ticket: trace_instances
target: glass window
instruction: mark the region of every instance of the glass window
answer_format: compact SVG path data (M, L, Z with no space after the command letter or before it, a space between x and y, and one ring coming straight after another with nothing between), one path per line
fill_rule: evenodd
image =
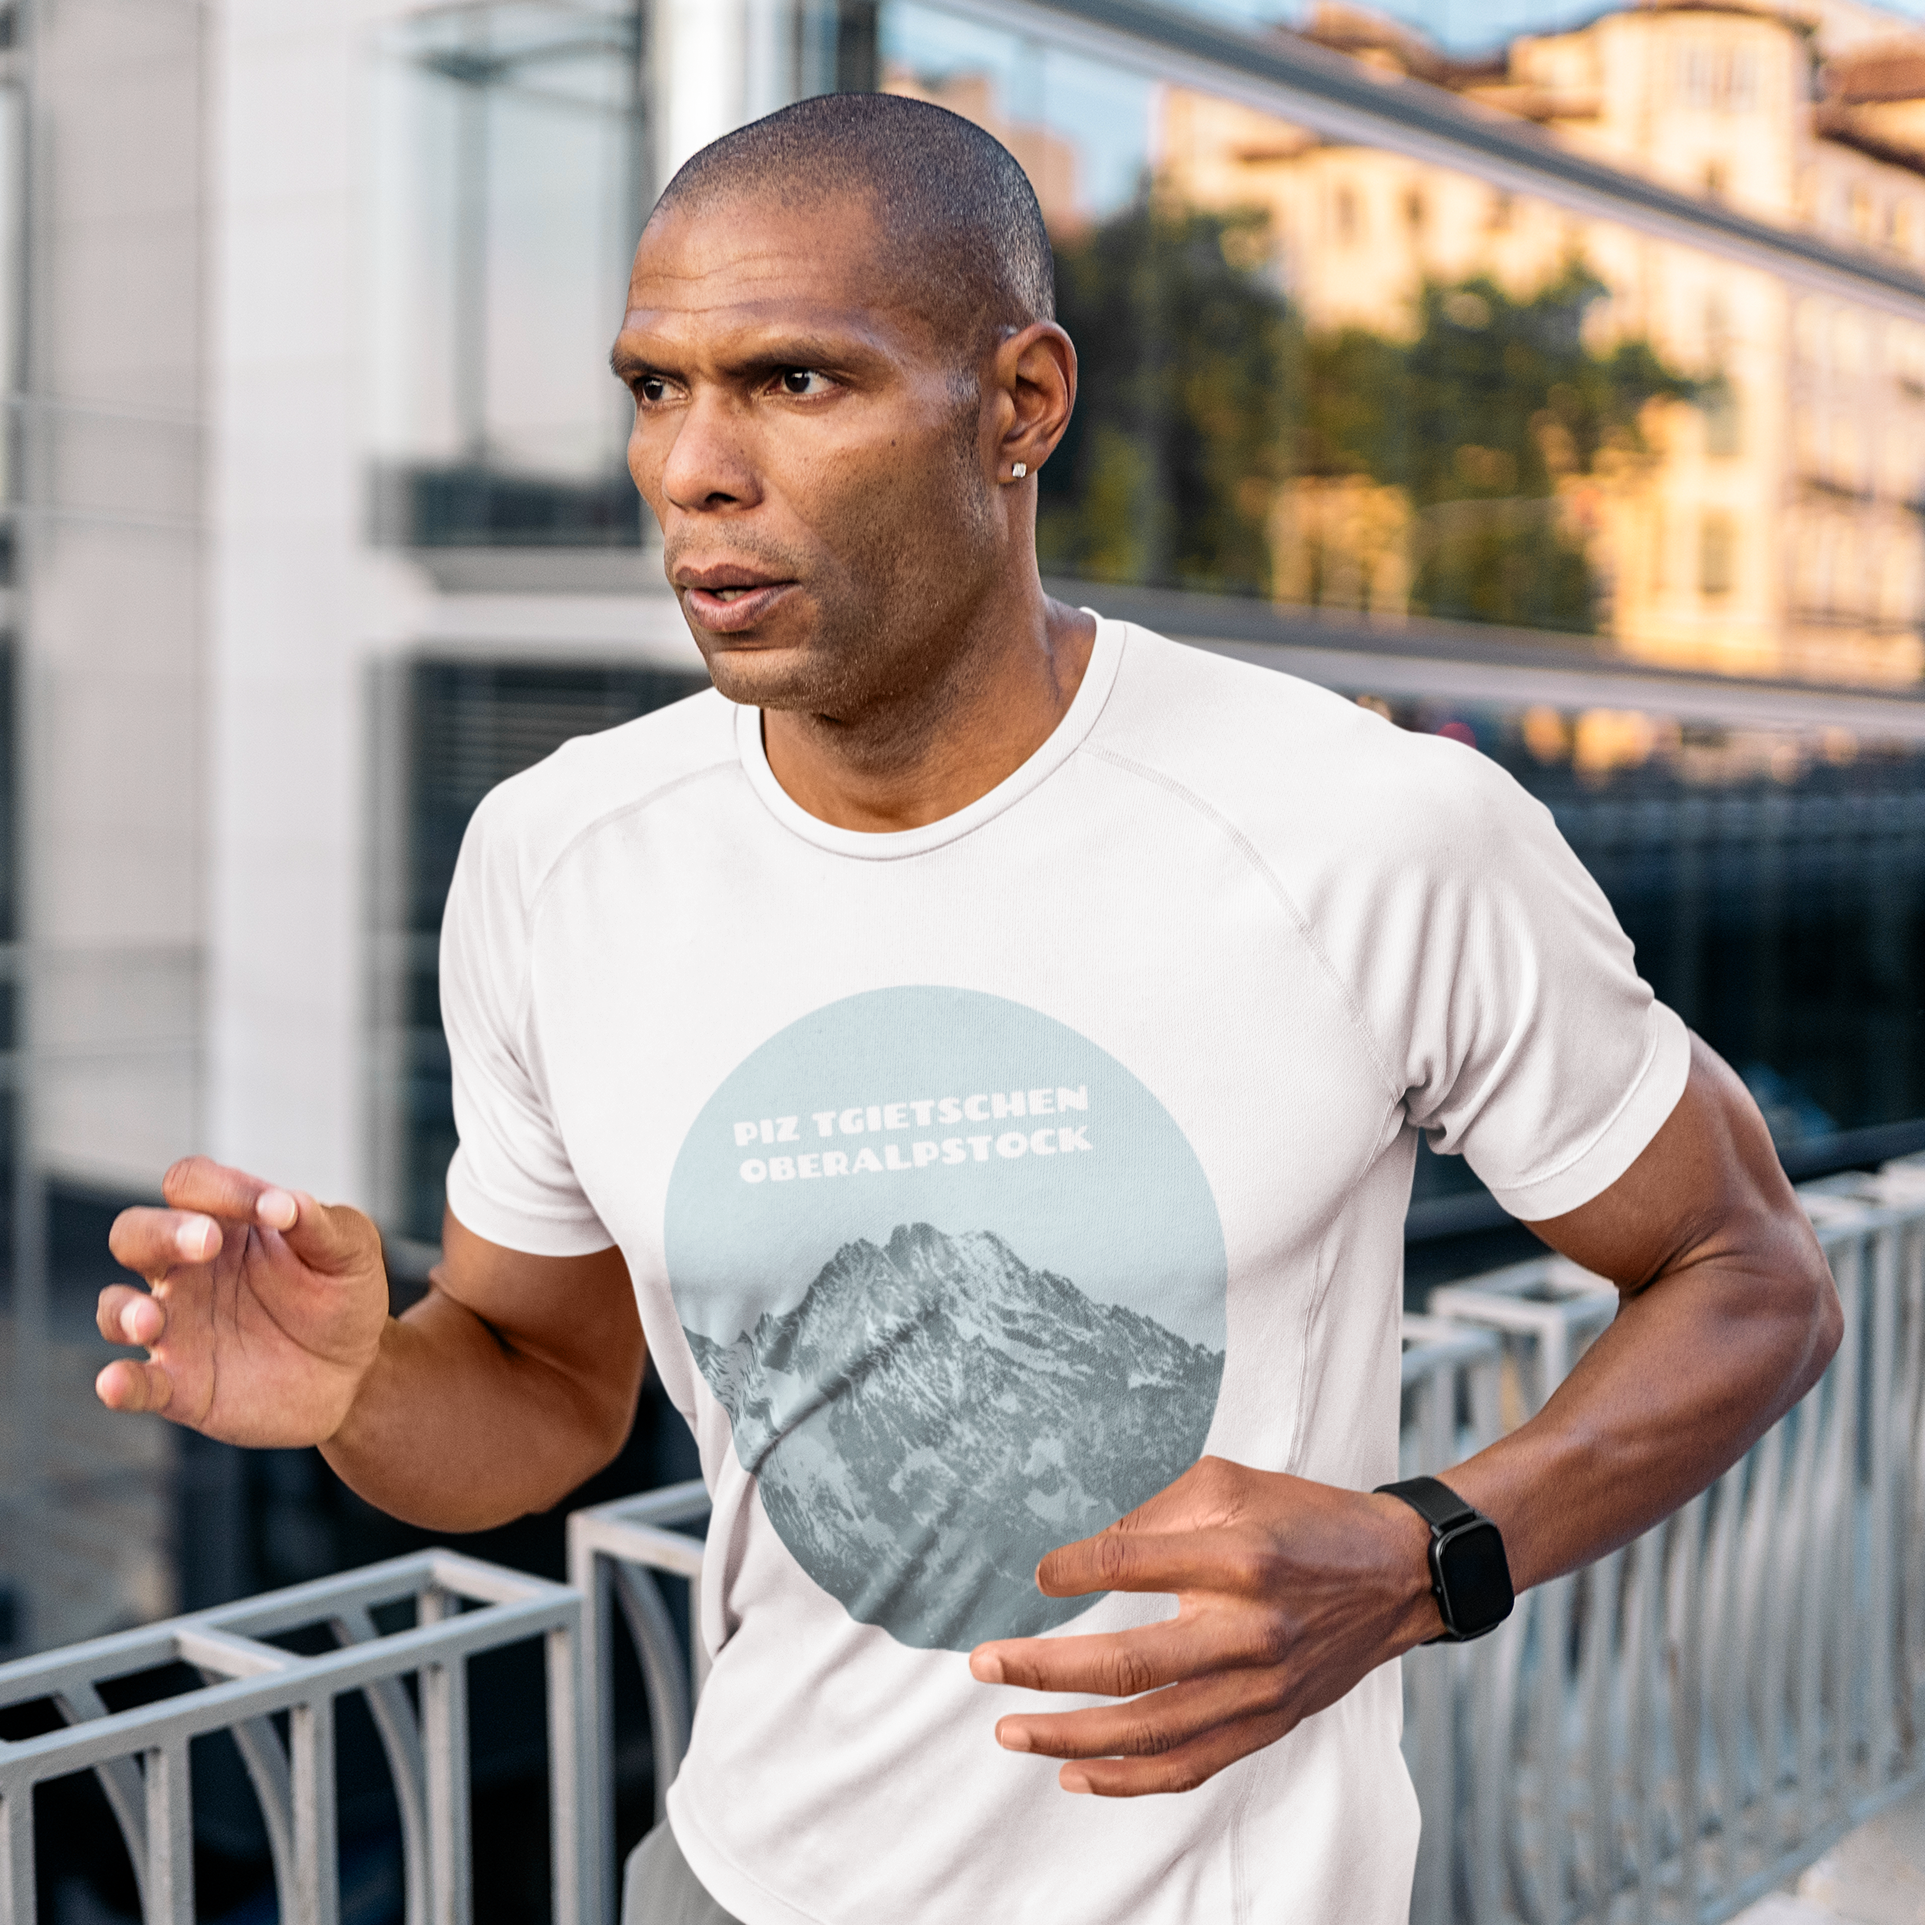
M1203 89L1093 70L1051 44L901 0L881 8L881 84L951 104L1000 135L1030 170L1056 246L1059 315L1079 348L1082 392L1068 436L1039 476L1039 544L1046 570L1079 600L1121 608L1141 588L1244 598L1360 654L1380 635L1400 652L1462 649L1466 622L1560 659L1911 687L1925 665L1919 610L1925 539L1912 508L1925 438L1925 332L1601 219L1580 219L1524 193L1311 129ZM1654 981L1749 1077L1786 1139L1925 1114L1925 1037L1903 983L1925 953L1925 849L1883 829L1925 796L1916 746L1668 719L1609 699L1576 711L1363 690L1405 725L1471 738L1549 802L1612 899ZM1586 97L1585 145L1695 185L1717 173L1747 210L1805 223L1823 206L1848 223L1854 184L1879 211L1912 177L1844 144L1819 141L1809 199L1788 168L1769 208L1744 141L1810 135L1800 30L1759 16L1614 13L1607 31L1655 38L1649 70L1670 82L1620 127L1609 99ZM1532 87L1593 85L1596 29L1581 22L1450 80L1497 105L1529 50ZM1222 601L1143 603L1177 632L1220 633ZM1883 863L1904 906L1870 904ZM1866 841L1827 846L1828 825L1850 822Z
M1734 586L1736 571L1737 533L1731 518L1722 512L1712 511L1703 515L1700 525L1700 555L1699 578L1700 592L1707 598L1719 598L1730 594Z
M642 510L623 463L629 411L605 366L634 241L645 209L640 14L634 0L507 0L438 10L397 24L379 39L374 93L378 162L373 253L372 523L377 540L407 545L639 545Z

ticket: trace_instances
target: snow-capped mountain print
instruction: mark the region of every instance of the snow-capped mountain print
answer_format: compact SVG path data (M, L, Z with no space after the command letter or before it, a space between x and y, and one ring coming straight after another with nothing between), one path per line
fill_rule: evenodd
M1046 1599L1034 1586L1034 1565L1047 1550L1101 1530L1172 1482L1200 1456L1215 1408L1225 1353L1186 1341L1144 1313L1088 1298L1066 1277L1029 1268L1003 1240L987 1230L951 1236L923 1222L897 1227L886 1244L850 1241L818 1272L801 1303L724 1343L686 1331L702 1374L730 1415L737 1458L758 1479L762 1508L803 1569L860 1621L878 1626L909 1647L967 1650L985 1639L1036 1634L1088 1610L1093 1598Z

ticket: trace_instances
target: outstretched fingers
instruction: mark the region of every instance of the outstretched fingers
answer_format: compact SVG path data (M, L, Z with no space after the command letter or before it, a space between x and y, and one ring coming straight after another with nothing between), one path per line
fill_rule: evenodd
M161 1341L166 1329L166 1311L161 1301L149 1293L129 1286L115 1285L102 1290L97 1305L97 1327L101 1336L112 1343L153 1347Z
M199 1155L186 1157L169 1168L162 1180L162 1195L176 1210L202 1213L206 1216L281 1230L293 1228L301 1211L297 1195L243 1171Z
M1258 1717L1287 1720L1276 1678L1242 1671L1194 1678L1122 1703L1059 1713L1014 1713L998 1721L995 1736L1005 1749L1075 1760L1109 1757L1160 1758L1179 1751L1220 1728Z
M1094 1536L1053 1550L1043 1558L1035 1573L1038 1587L1047 1597L1081 1596L1103 1591L1182 1593L1194 1591L1267 1596L1279 1577L1274 1558L1260 1543L1218 1528L1163 1531L1144 1531L1113 1527Z
M163 1412L172 1400L173 1383L168 1371L158 1364L123 1358L110 1363L99 1372L95 1380L96 1393L101 1403L115 1411L124 1413Z
M325 1206L305 1192L272 1191L263 1200L286 1208L286 1220L266 1226L279 1231L291 1251L313 1270L328 1274L346 1271L360 1263L381 1261L379 1237L366 1217L349 1206Z
M1126 1631L1061 1638L1015 1639L979 1646L970 1656L971 1673L980 1681L1042 1691L1086 1693L1110 1697L1131 1697L1220 1666L1226 1661L1195 1624L1180 1617Z
M1261 1712L1223 1724L1155 1756L1087 1758L1064 1764L1057 1777L1063 1790L1116 1798L1192 1791L1237 1760L1278 1740L1295 1722L1284 1713Z
M150 1279L158 1279L180 1265L206 1263L220 1252L224 1239L220 1225L208 1216L172 1209L137 1207L121 1211L110 1230L109 1249L118 1264Z
M243 1224L264 1232L280 1233L299 1260L318 1270L335 1270L369 1253L371 1233L365 1219L353 1210L323 1206L308 1193L286 1189L200 1155L173 1164L163 1179L162 1190L170 1211L127 1211L115 1228L132 1252L170 1262L208 1260L221 1249L221 1223ZM195 1224L204 1225L205 1249L189 1249ZM180 1240L179 1254L174 1254L167 1243L170 1222ZM121 1254L119 1244L110 1239L117 1259L135 1269L142 1266Z

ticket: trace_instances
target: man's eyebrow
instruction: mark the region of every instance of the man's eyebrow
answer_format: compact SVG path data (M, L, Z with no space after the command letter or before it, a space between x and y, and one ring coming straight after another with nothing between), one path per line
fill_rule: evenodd
M736 351L716 356L724 368L735 374L751 374L789 368L839 369L886 357L886 351L865 332L856 331L840 336L811 333L770 332L759 339L753 339ZM626 330L616 341L610 353L610 368L618 379L631 380L642 373L672 365L678 356L655 357L638 341L632 341Z

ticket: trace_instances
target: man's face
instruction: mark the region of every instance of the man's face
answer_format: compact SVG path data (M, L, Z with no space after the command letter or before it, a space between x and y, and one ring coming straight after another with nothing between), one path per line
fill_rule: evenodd
M638 250L614 365L637 399L629 469L664 531L666 571L718 688L733 700L848 719L941 673L943 640L997 569L1003 530L982 455L974 371L894 282L865 202L842 198L804 213L744 194L652 221Z

